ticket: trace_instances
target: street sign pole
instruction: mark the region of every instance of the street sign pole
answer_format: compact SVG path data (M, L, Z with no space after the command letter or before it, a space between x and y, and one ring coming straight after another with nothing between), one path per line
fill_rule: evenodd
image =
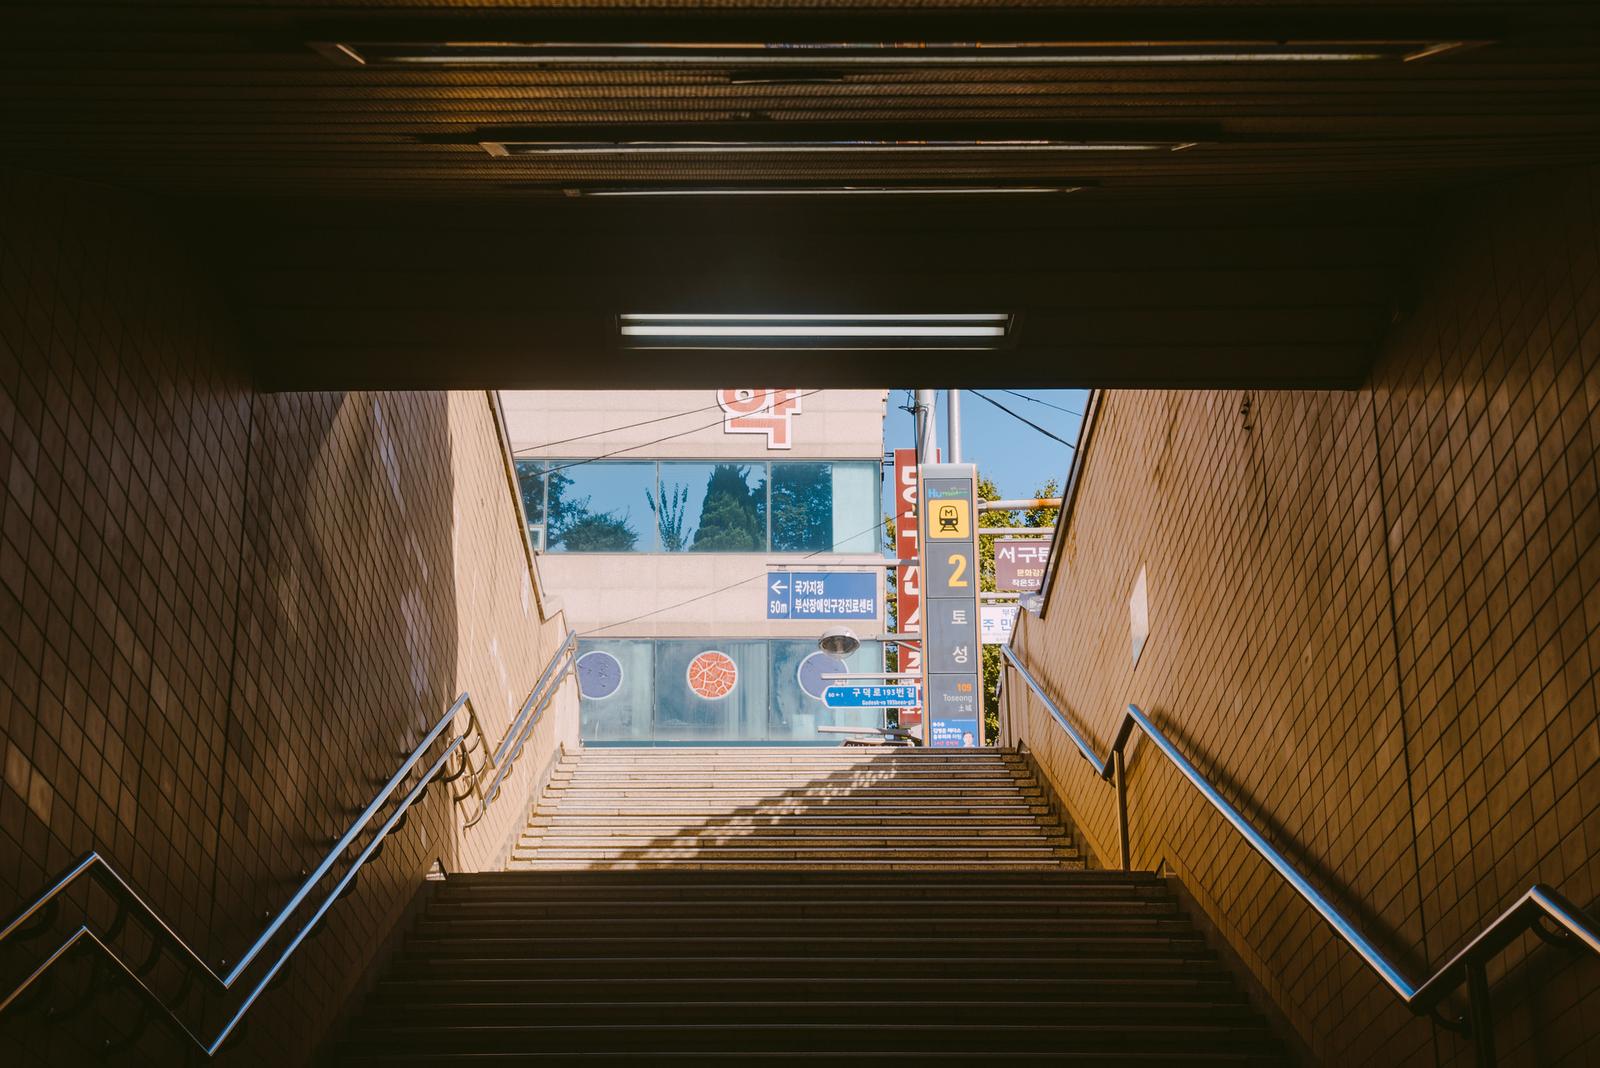
M919 467L918 507L920 515L924 684L922 689L926 744L933 747L973 747L983 745L982 680L982 651L980 629L977 472L973 464L924 464Z

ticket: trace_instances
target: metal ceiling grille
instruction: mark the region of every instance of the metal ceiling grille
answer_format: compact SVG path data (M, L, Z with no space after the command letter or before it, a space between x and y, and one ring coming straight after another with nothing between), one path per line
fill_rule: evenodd
M275 0L155 0L127 6L61 1L9 9L0 70L10 108L0 161L160 191L233 195L521 200L586 184L753 183L915 185L935 180L1056 185L1098 183L1095 199L1168 190L1188 196L1218 190L1247 196L1425 188L1600 157L1600 4L1487 1L1464 4L1311 5L1265 0L1107 0L1062 11L1055 0L928 0L887 10L869 0L813 0L776 9L750 0L650 5L595 0L578 9L378 0L327 8ZM767 151L742 157L681 152L487 156L480 144L524 140L501 131L558 128L560 143L594 142L609 128L669 126L699 141L728 140L728 127L768 127L760 141L795 141L797 125L853 125L865 140L1004 140L1011 135L947 127L1030 127L1048 139L1095 140L1081 131L1107 126L1123 141L1162 140L1174 124L1208 130L1192 152L888 151Z

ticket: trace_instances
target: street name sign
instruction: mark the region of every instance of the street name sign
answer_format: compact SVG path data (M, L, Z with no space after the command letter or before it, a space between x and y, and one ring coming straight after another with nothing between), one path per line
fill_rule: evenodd
M892 685L838 686L828 686L824 693L824 703L829 708L893 708L914 707L918 702L917 685Z

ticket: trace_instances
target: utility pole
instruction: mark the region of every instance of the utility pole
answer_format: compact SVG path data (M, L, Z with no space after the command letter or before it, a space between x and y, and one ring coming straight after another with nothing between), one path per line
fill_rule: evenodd
M947 392L947 426L948 454L947 463L963 463L960 397L960 389L950 388Z
M936 391L932 389L917 389L915 402L917 438L917 456L919 465L935 463L938 455L936 413Z

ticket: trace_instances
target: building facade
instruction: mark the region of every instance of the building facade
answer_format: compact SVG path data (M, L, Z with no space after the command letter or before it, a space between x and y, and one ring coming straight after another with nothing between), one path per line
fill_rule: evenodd
M885 390L722 389L718 390L519 391L501 394L529 528L544 580L581 638L582 735L589 744L838 744L818 727L877 725L882 713L828 710L821 700L827 674L881 670L884 611L882 451ZM861 650L847 658L827 656L816 649L822 630L845 621L864 639Z

